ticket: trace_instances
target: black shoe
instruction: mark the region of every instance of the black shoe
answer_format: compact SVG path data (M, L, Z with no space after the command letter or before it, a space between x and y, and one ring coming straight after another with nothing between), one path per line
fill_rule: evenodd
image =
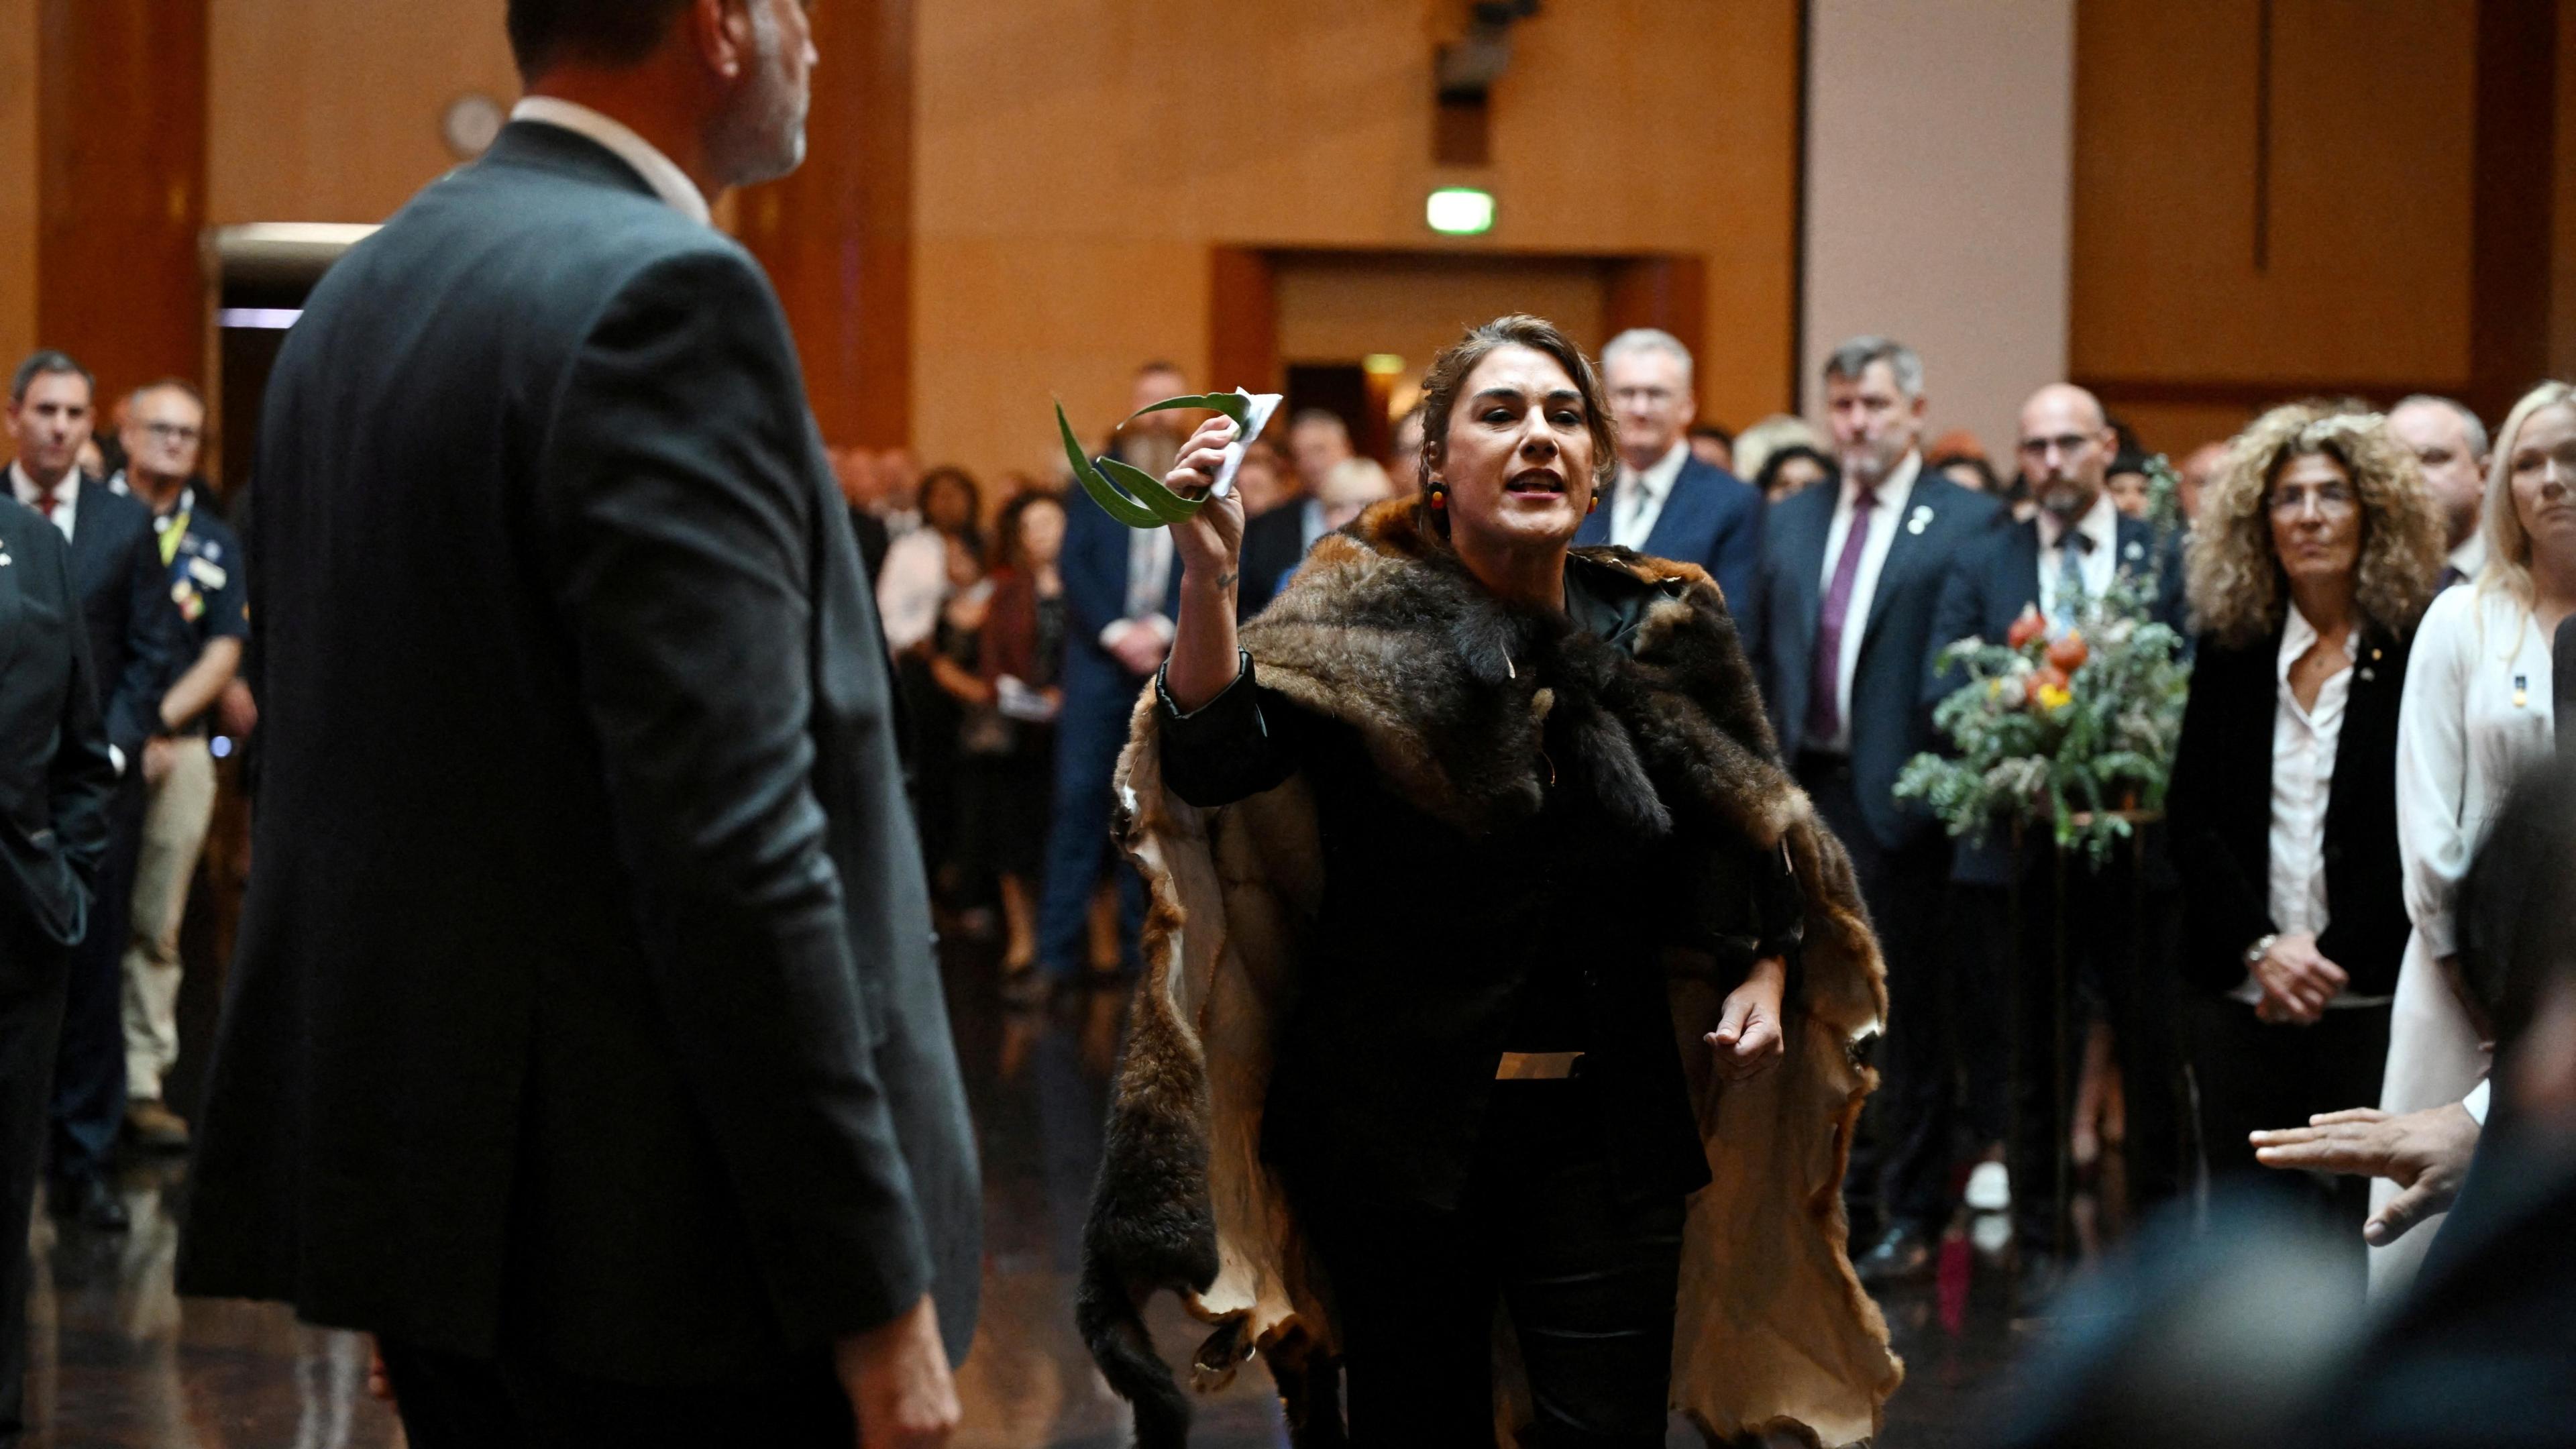
M128 1210L101 1174L93 1174L55 1181L47 1193L49 1212L58 1219L73 1222L84 1228L103 1233L124 1232L132 1226Z
M1891 1229L1854 1263L1855 1271L1864 1284L1881 1285L1918 1280L1930 1276L1934 1265L1933 1238L1919 1226L1900 1224Z

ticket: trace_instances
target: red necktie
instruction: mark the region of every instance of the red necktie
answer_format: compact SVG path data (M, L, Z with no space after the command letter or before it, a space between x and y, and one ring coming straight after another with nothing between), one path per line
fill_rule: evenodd
M55 513L58 505L58 499L54 492L49 489L40 491L37 501L38 510L49 522Z

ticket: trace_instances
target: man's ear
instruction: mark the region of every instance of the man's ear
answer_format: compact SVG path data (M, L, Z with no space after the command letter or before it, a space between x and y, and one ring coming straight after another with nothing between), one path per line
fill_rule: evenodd
M749 6L758 0L692 0L678 20L695 54L710 73L728 83L738 81L752 66L756 53L756 38Z

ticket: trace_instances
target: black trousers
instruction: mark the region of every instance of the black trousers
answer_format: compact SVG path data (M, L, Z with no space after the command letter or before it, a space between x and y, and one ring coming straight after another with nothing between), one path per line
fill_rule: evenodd
M1456 1211L1368 1199L1301 1175L1298 1205L1332 1286L1342 1330L1350 1441L1358 1449L1444 1449L1495 1444L1492 1324L1497 1299L1507 1308L1532 1394L1538 1446L1661 1449L1665 1433L1685 1202L1676 1195L1624 1199L1615 1187L1588 1084L1577 1080L1497 1083L1476 1164Z
M1962 1044L2000 1034L1998 1027L1979 1019L1972 995L1961 988L1957 953L1949 949L1941 930L1951 852L1946 837L1932 831L1894 851L1882 845L1865 822L1848 760L1808 753L1797 760L1795 774L1819 813L1846 848L1885 957L1890 1004L1886 1034L1874 1055L1883 1079L1864 1111L1844 1192L1856 1225L1908 1225L1936 1235L1951 1217L1950 1190L1963 1068L1977 1060ZM2000 1138L2000 1073L1986 1072L1996 1107L1989 1119Z
M2054 850L2035 850L2023 870L2016 917L2014 892L2002 887L1958 887L1954 897L1983 923L1976 935L2004 953L2010 974L2011 1125L2007 1143L2016 1237L2026 1250L2054 1253L2061 1245L2054 1198L2060 1147L2070 1132L2074 1089L2080 1074L2085 1011L2081 997L2089 986L2116 1038L2127 1118L2123 1159L2129 1203L2141 1211L2178 1194L2182 1185L2181 1081L2172 958L2179 905L2170 892L2141 882L2137 855L2125 844L2098 870L2079 851L2066 857L2061 898ZM2067 993L2064 1056L2058 1038L2058 992ZM2061 911L2065 952L2062 973L2059 952Z
M0 1449L17 1444L25 1428L24 1395L27 1355L26 1307L32 1283L32 1268L27 1249L32 1208L48 1117L47 1103L62 1025L69 952L21 927L0 921Z
M126 1105L126 1061L123 1022L123 960L130 943L131 904L138 867L146 797L136 759L113 797L109 847L100 867L86 935L71 955L51 1099L51 1174L56 1183L103 1174L111 1164Z
M2282 1171L2260 1166L2247 1135L2256 1130L2304 1126L2311 1115L2376 1105L2382 1084L2392 1018L2390 1006L2329 1009L2314 1026L2263 1023L2245 1003L2194 991L2187 1005L2192 1073L2197 1092L2203 1151L2213 1189L2251 1182L2297 1204L2322 1235L2350 1245L2351 1286L2357 1308L2366 1287L2367 1263L2361 1228L2368 1215L2370 1178Z
M590 1378L522 1358L481 1359L384 1340L381 1348L410 1449L688 1449L737 1444L779 1449L850 1449L857 1438L853 1413L843 1392L824 1364L782 1383L752 1387L698 1388L628 1385Z

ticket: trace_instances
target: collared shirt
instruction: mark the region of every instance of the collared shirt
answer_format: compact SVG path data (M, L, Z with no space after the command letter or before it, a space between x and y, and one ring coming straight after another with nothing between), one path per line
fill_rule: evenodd
M2272 748L2272 790L2269 837L2268 908L2274 930L2284 934L2322 935L2329 923L2324 837L2340 734L2354 676L2354 638L2344 640L2345 666L2321 683L2313 706L2301 706L2290 678L2295 664L2320 642L2321 634L2294 604L2290 607L2276 665L2276 707ZM2390 997L2359 997L2346 993L2328 1003L2337 1008L2383 1005ZM2261 1000L2261 986L2250 974L2233 996L2251 1005Z
M1641 472L1622 462L1616 484L1610 538L1611 543L1642 552L1681 471L1691 455L1687 438L1677 441L1669 452Z
M1175 624L1163 611L1175 555L1169 529L1157 528L1130 530L1125 616L1106 625L1099 638L1104 648L1112 648L1128 630L1140 626L1151 628L1168 643L1176 634Z
M2073 529L2091 541L2091 549L2079 553L2078 574L2088 598L2099 599L2111 586L2117 574L2118 509L2106 489L2087 513L2077 520ZM2038 569L2041 613L2054 619L2058 611L2058 587L2063 566L2061 554L2066 529L2055 516L2043 510L2036 515L2041 545Z
M532 96L520 100L511 111L511 119L551 125L579 134L603 146L635 170L660 199L703 226L713 224L710 203L683 171L656 147L621 122L594 109L558 97Z
M2488 550L2482 526L2471 533L2467 539L2448 554L2447 567L2458 572L2457 582L2474 582L2485 563Z
M1809 741L1809 747L1826 753L1847 754L1850 748L1852 689L1876 587L1906 502L1921 470L1920 452L1909 451L1877 486L1841 636L1834 685L1842 728L1837 739ZM1846 547L1859 490L1857 480L1844 484L1827 537L1820 580L1820 598L1831 589L1833 574Z
M52 490L54 503L49 519L68 541L74 536L81 475L78 467L69 469ZM43 492L17 461L10 464L11 482L17 501L44 514Z

